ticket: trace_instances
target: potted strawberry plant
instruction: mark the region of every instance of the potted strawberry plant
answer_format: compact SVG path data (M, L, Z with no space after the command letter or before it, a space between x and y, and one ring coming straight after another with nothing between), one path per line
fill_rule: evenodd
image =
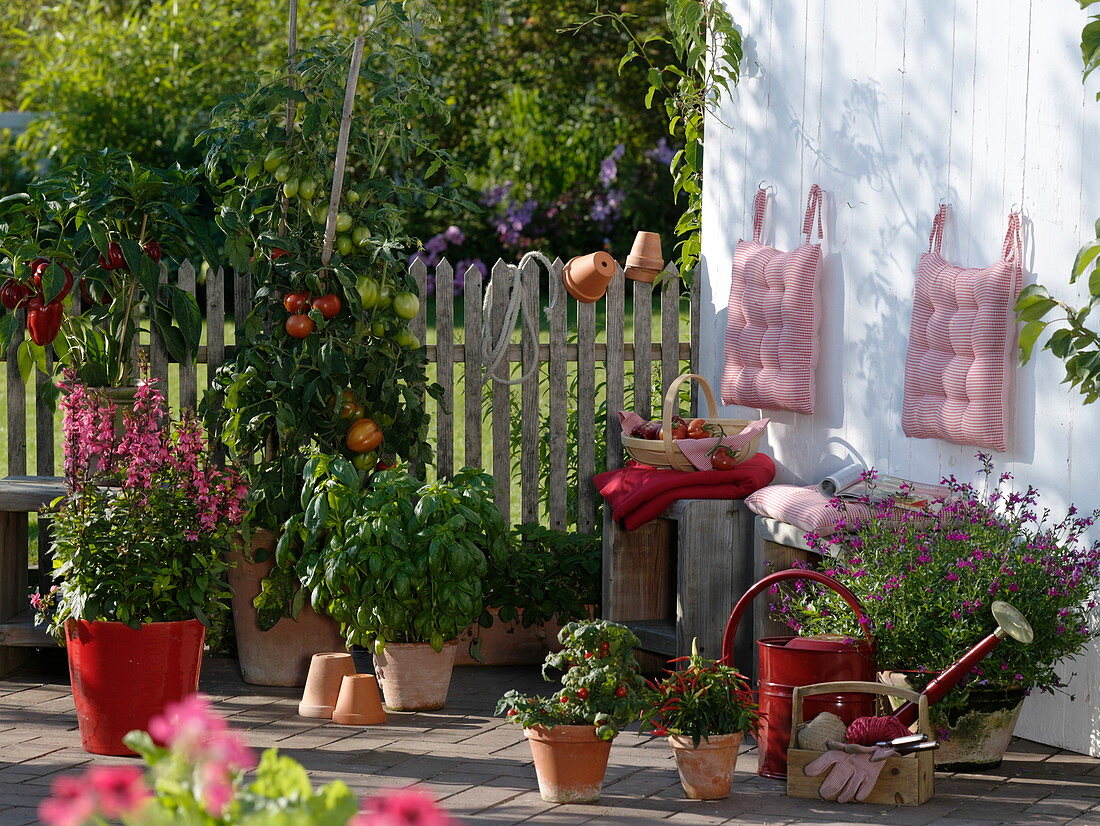
M642 712L643 728L667 737L675 756L677 767L686 796L692 799L718 799L728 797L743 734L754 729L757 718L756 705L745 679L736 669L701 656L698 652L697 642L693 639L692 656L671 661L685 663L683 668L669 672L667 677L650 683L645 707Z
M561 690L549 697L527 697L512 689L499 702L495 712L524 727L524 734L530 743L542 798L548 802L563 803L593 802L599 799L612 741L623 727L637 719L643 706L646 684L638 672L633 650L640 641L627 627L607 621L570 622L559 634L562 651L549 654L544 662L543 675L549 681L551 668L563 672Z
M205 232L188 214L199 198L197 170L158 169L137 163L120 151L106 151L84 158L32 183L26 192L0 200L0 277L7 276L0 287L0 340L8 343L22 336L17 358L26 377L34 364L47 373L47 349L52 345L61 366L73 367L83 385L130 389L117 398L132 398L135 383L134 345L140 329L158 331L170 356L179 362L195 357L202 321L195 297L171 283L161 283L161 272L200 252L209 261L215 260ZM81 313L70 312L75 298L80 297Z
M428 462L426 395L441 394L426 378L426 350L407 326L421 304L405 263L416 244L406 233L410 219L428 206L454 201L445 178L450 158L434 147L433 137L408 127L424 113L444 108L424 72L419 21L409 19L401 2L374 2L362 36L369 58L357 73L347 43L321 39L293 55L289 70L254 79L241 94L216 107L211 128L203 135L210 178L218 182L219 218L231 264L252 271L253 308L238 335L239 351L217 374L206 407L208 422L243 468L253 493L248 528L266 531L264 547L250 561L270 565L258 584L258 595L235 616L243 665L250 657L248 646L273 627L289 629L276 647L286 652L295 640L302 640L283 684L301 684L311 654L320 650L293 627L311 601L294 574L313 522L282 536L277 554L269 550L291 518L303 516L301 496L307 461L316 453L344 458L367 480L381 462L402 458L417 466ZM342 119L345 92L353 80L357 89Z
M99 391L87 389L70 370L64 397L65 474L68 490L54 514L52 552L57 588L38 602L39 618L66 644L82 742L89 753L130 754L122 738L131 729L142 728L168 704L197 690L206 624L216 624L224 608L223 553L235 524L241 519L246 491L236 472L215 466L207 452L201 423L189 416L168 428L168 413L162 393L150 382L140 383L120 434L114 429L118 408Z
M430 710L445 704L459 633L483 611L482 582L490 565L500 564L507 552L507 528L493 500L493 478L478 469L465 468L448 480L425 484L396 469L377 473L366 482L346 458L319 455L307 462L304 513L291 517L279 545L302 542L295 573L311 593L315 608L339 620L349 643L373 647L376 672L388 707L399 710Z

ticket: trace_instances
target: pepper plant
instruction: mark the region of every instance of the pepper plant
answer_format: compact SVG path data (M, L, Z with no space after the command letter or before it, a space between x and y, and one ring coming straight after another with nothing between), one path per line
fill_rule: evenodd
M509 721L527 728L536 726L577 725L595 725L597 737L611 740L627 725L637 720L644 703L646 684L637 667L634 650L641 642L626 626L604 620L568 623L558 634L563 650L548 654L543 665L543 677L552 682L551 670L563 671L561 690L549 697L528 697L514 690L507 692L498 703L495 713L505 715Z
M380 459L428 463L426 395L440 397L441 389L427 382L425 349L407 326L421 304L406 264L416 244L405 232L412 213L440 204L465 207L442 181L452 165L450 157L435 148L432 134L411 126L421 113L445 113L426 72L427 57L419 42L431 21L410 19L402 1L373 2L362 34L366 44L350 126L343 195L332 221L335 231L331 259L323 258L341 115L351 61L349 43L321 38L292 56L288 71L258 77L215 109L211 128L200 137L207 148L207 172L220 186L218 223L226 236L226 254L234 268L251 270L255 290L250 314L238 334L239 352L217 374L207 408L208 421L250 476L254 524L275 532L304 511L300 497L307 460L316 452L349 459L363 476L374 472ZM305 596L297 595L292 570L299 551L317 539L301 519L283 543L278 563L264 584L256 606L268 617L277 610L294 617Z
M289 564L293 557L289 549L302 542L294 568L303 586L311 592L313 608L340 621L349 645L372 645L378 652L388 643L430 643L438 652L446 641L454 639L483 611L483 581L490 566L500 565L508 551L507 527L493 500L493 478L476 468L465 468L450 479L427 485L395 469L376 474L365 484L351 463L341 457L313 456L306 465L306 486L302 493L303 513L291 517L276 549L278 564Z
M19 365L25 378L36 367L48 373L47 348L52 344L61 364L73 367L83 383L93 387L134 385L132 352L140 330L154 329L161 335L169 355L179 362L195 357L203 321L195 298L172 283L161 283L162 267L172 271L184 258L216 260L201 222L191 216L201 194L197 170L160 169L137 163L124 153L107 150L80 160L30 184L26 192L0 199L0 297L6 314L0 315L0 341L7 343L20 334L21 318L28 334L18 348ZM81 301L81 313L70 312L77 295Z

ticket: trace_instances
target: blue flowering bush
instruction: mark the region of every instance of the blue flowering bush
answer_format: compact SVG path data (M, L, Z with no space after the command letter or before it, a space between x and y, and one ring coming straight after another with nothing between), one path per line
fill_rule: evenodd
M979 487L951 477L943 481L951 493L944 499L906 507L874 495L874 472L869 473L870 493L860 502L872 512L868 519L850 521L845 530L828 537L809 535L810 545L826 557L825 572L851 589L863 601L876 640L879 669L939 673L997 627L989 608L994 600L1004 600L1022 612L1036 632L1031 646L1006 641L976 666L963 685L1014 686L1051 692L1066 685L1055 670L1057 663L1074 658L1098 631L1090 618L1100 578L1100 544L1084 538L1100 512L1082 516L1072 505L1061 522L1051 523L1049 510L1040 510L1038 490L1029 485L1024 492L1011 490L1007 472L994 480L990 458L979 453L984 481ZM802 582L784 587L774 614L803 635L829 633L856 636L862 633L853 614L834 592Z

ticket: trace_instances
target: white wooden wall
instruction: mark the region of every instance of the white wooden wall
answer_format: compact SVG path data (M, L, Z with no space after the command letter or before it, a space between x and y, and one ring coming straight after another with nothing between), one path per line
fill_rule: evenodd
M782 249L797 245L808 187L817 182L827 193L828 209L817 411L812 417L773 411L768 446L780 466L778 482L809 483L853 457L892 473L932 482L949 473L967 479L976 468L971 447L903 437L900 421L904 362L915 266L941 198L954 205L943 252L950 259L971 266L991 265L998 256L1009 209L1016 202L1026 209L1025 284L1037 278L1060 297L1081 303L1066 279L1075 254L1100 214L1100 175L1095 168L1100 144L1100 77L1082 87L1078 41L1086 15L1070 0L726 0L745 37L744 79L707 129L700 354L703 375L719 379L732 251L740 237L751 234L751 198L761 179L776 187L769 238ZM1044 502L1059 514L1071 500L1086 509L1100 506L1100 403L1087 408L1061 384L1062 366L1045 351L1017 372L1015 436L1008 453L996 456L997 466L1044 491ZM1094 645L1065 672L1076 671L1069 698L1031 698L1017 732L1033 739L1100 756L1100 646Z

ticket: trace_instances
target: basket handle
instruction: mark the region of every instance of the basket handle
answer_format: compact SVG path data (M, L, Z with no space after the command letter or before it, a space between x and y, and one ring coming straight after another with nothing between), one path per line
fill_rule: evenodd
M790 579L809 579L824 585L838 593L853 610L858 619L869 649L874 651L874 643L869 630L870 622L862 605L856 595L840 582L818 571L791 568L774 573L761 579L747 591L737 602L727 622L722 639L722 662L733 665L733 648L738 626L743 615L755 597L773 584Z
M693 379L699 383L706 399L710 418L717 418L717 403L712 389L708 382L700 375L688 373L680 375L670 385L665 394L662 409L662 435L663 447L667 458L671 465L674 452L672 436L672 416L678 411L678 394L680 386L689 379Z
M918 731L932 737L932 732L928 711L928 696L906 688L865 681L841 681L814 684L794 687L792 691L792 703L791 748L797 748L797 739L798 729L803 723L803 701L806 697L821 694L848 693L857 693L896 697L918 704Z

